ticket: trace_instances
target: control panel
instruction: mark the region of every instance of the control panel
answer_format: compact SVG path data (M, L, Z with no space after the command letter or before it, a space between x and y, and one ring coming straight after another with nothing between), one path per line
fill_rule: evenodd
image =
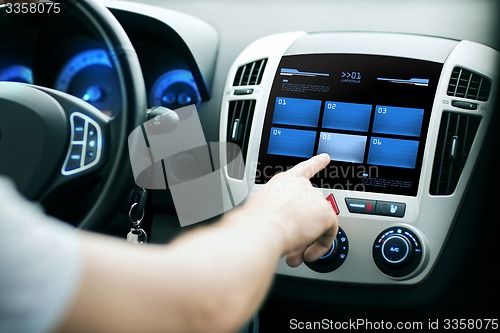
M71 140L65 160L61 170L61 173L66 176L78 173L91 168L96 165L97 165L101 157L102 145L102 132L98 123L90 117L79 112L73 112L70 116Z
M497 51L478 43L423 36L382 33L317 33L291 32L262 38L247 47L234 62L227 79L221 113L220 140L233 142L241 147L246 164L244 172L226 171L226 181L235 189L239 187L251 195L259 191L273 175L317 154L327 152L331 158L330 164L310 180L321 191L339 217L339 232L329 251L316 262L308 262L296 268L288 267L283 259L279 265L277 274L334 282L377 285L417 284L424 280L437 262L453 225L454 213L459 206L484 137L486 127L494 107L500 55Z

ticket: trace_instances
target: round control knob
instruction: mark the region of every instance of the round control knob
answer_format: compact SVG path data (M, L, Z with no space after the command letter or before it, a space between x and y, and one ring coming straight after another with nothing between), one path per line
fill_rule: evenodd
M403 265L408 262L411 258L413 253L411 244L405 236L397 234L386 237L388 238L383 242L382 246L381 251L383 258L388 264L396 266L399 265Z
M333 242L331 247L327 253L320 257L317 261L311 262L305 262L306 266L313 270L317 272L324 273L332 272L342 265L347 257L349 246L348 240L346 235L342 228L339 227L337 236Z
M418 266L422 257L422 246L420 241L416 234L407 228L401 227L393 227L383 231L377 238L373 247L373 258L378 268L384 273L393 277L401 277L411 274Z
M330 248L324 255L319 258L319 260L328 260L330 261L336 259L338 256L339 243L336 238L334 240L331 247Z

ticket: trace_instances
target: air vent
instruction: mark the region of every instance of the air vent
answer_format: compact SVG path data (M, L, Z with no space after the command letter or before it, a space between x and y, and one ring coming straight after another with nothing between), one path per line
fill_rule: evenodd
M431 181L430 194L435 195L448 195L454 192L467 159L478 128L480 123L480 116L475 116L448 112L444 112L441 121Z
M233 86L238 86L259 85L261 82L265 67L267 63L267 58L258 60L239 67L236 74L233 82Z
M447 92L449 96L459 97L481 101L487 101L488 99L491 87L491 83L489 79L483 76L459 67L455 67L452 72Z
M227 142L234 143L240 147L244 161L246 161L249 139L256 101L254 100L239 100L235 101L230 101L229 106L227 133ZM229 176L236 179L243 179L244 170L228 170ZM228 161L232 161L238 152L230 149L228 149L227 154Z

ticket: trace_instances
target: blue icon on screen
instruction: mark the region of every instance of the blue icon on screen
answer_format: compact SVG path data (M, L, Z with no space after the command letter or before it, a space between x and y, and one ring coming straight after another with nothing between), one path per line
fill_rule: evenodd
M271 130L268 148L268 154L297 157L308 158L312 157L316 138L316 132L312 131L300 130L293 129L272 127Z
M373 125L373 133L388 134L407 136L419 137L421 130L424 112L424 109L399 107L398 107L377 105L375 109L375 113Z
M374 165L407 168L414 169L416 165L419 142L415 140L408 140L377 137L372 137L371 139L368 156L368 164Z
M277 97L275 103L273 120L273 124L312 127L317 127L321 108L321 100L315 100L281 97Z

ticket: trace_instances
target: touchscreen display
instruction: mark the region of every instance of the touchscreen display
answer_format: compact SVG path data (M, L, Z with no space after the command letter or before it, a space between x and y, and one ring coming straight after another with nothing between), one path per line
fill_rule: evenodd
M265 118L256 175L256 183L261 184L266 182L276 173L289 169L296 164L317 154L325 152L331 156L330 165L311 180L316 186L335 189L373 192L415 196L417 192L430 115L441 70L443 64L420 60L376 55L330 54L311 54L305 55L283 56L274 79Z

